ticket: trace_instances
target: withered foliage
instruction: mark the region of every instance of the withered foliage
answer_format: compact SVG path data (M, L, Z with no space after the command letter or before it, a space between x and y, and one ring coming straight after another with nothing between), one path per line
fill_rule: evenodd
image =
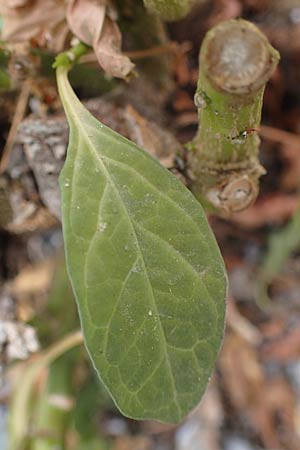
M100 65L109 76L124 78L129 77L135 65L121 52L122 38L117 22L118 14L111 1L105 0L74 0L67 2L63 0L26 0L12 1L0 0L0 13L3 17L4 27L2 33L2 39L10 44L16 44L26 48L33 46L49 50L56 53L66 49L69 44L72 33L83 42L92 47Z

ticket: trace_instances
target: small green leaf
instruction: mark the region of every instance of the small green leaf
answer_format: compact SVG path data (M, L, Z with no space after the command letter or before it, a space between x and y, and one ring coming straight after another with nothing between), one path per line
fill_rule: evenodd
M60 177L63 224L68 269L78 304L86 345L97 372L121 411L128 416L141 419L155 419L168 422L178 422L198 403L205 389L221 344L224 326L226 283L226 275L221 255L201 207L190 192L179 181L148 154L129 141L98 122L83 106L75 95L68 81L66 68L58 67L57 74L60 94L70 126L70 138L66 161Z

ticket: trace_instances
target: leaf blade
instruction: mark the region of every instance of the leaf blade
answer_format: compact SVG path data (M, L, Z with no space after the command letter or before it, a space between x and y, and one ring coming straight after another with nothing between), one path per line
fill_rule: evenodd
M170 422L179 421L197 404L205 388L222 340L224 324L226 285L226 274L220 254L201 207L191 194L180 182L149 155L101 124L85 110L73 93L65 77L58 77L60 92L70 124L70 141L67 159L60 178L63 209L63 221L68 267L79 309L87 347L96 370L122 412L133 418L150 418Z

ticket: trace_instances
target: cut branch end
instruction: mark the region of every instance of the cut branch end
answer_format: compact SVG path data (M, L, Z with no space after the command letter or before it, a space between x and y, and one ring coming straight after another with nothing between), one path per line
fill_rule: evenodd
M197 134L191 145L192 150L189 160L190 171L192 180L192 189L197 197L222 215L226 215L246 209L256 198L259 191L259 177L266 172L259 162L258 153L260 141L258 134L261 116L263 94L265 86L279 60L279 54L269 43L267 39L256 26L244 20L239 19L222 22L208 32L203 42L200 53L200 70L195 102L198 109L199 125Z
M204 41L200 57L200 64L204 71L206 76L216 88L227 93L240 94L254 93L259 89L267 82L279 60L279 53L269 43L266 37L259 30L255 25L244 20L240 19L222 22L209 32L208 32Z

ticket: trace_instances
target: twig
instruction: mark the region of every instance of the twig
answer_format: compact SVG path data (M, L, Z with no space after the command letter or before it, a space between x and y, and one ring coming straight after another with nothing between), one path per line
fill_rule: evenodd
M139 59L156 56L167 53L188 52L191 48L191 42L184 42L181 44L173 41L164 45L153 47L146 49L124 52L122 53L131 59ZM80 59L79 63L93 63L97 62L96 56L93 52L89 54L85 55Z
M31 87L31 81L28 77L24 82L21 89L17 103L14 116L11 125L4 148L2 153L2 157L0 163L0 176L4 172L7 166L9 160L9 156L12 149L20 122L23 120L25 113L30 93Z
M125 55L132 59L141 59L147 57L151 57L160 55L166 53L175 53L180 51L184 51L184 52L188 51L191 47L190 43L186 42L182 44L178 44L178 43L173 41L164 45L153 47L147 49L125 52L124 53Z
M263 125L260 128L259 133L262 137L268 140L284 144L287 144L293 146L299 146L300 144L300 135L288 132L287 131L272 127Z

